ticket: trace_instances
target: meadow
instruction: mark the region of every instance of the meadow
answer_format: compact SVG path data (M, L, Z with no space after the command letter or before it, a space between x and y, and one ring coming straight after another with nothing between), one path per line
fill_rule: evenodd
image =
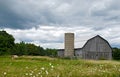
M72 60L62 59L46 57L36 56L23 56L13 59L9 56L1 56L0 59L0 77L120 77L120 62L118 61L113 61L101 60L97 61L93 60Z

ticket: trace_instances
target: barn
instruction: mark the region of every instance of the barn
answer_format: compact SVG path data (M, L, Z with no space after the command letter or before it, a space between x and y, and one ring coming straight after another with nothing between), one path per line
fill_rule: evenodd
M92 59L96 60L103 59L111 60L112 58L112 49L110 45L107 40L106 40L102 37L98 35L88 40L82 48L80 48L74 49L74 56L79 58L86 59ZM64 49L59 49L58 52L58 56L60 57L64 57L64 53L65 53ZM72 55L71 57L73 57Z

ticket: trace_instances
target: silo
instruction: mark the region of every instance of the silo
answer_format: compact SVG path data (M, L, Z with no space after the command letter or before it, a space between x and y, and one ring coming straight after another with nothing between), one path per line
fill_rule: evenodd
M65 48L64 57L73 57L74 55L74 33L65 33Z

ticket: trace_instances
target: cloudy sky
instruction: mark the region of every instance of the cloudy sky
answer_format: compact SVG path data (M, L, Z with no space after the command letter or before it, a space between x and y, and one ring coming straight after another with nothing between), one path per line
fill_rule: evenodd
M0 28L1 30L5 30L9 33L13 35L16 40L14 41L17 42L24 41L28 43L33 43L37 45L39 45L45 48L64 48L64 33L69 32L75 33L75 48L82 47L87 40L97 35L101 35L104 38L109 41L109 42L112 47L116 47L115 46L120 48L120 0L0 0Z

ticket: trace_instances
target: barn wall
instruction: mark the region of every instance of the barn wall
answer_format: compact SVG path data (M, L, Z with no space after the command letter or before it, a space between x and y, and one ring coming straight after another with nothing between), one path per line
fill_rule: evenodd
M110 60L111 58L111 53L109 52L85 52L84 57L84 59L96 59L94 60L102 59L106 59Z
M111 47L109 45L105 40L98 36L96 37L91 39L87 42L83 48L83 58L88 59L103 59L101 58L107 59L111 59L112 58L112 54L111 56L112 52Z
M75 50L75 56L81 58L82 58L82 49L79 49Z
M59 50L57 51L58 57L64 57L64 50Z
M87 43L82 47L84 48L79 48L74 50L74 54L73 51L73 45L72 48L72 52L71 53L71 49L68 51L67 47L66 48L67 49L64 53L64 49L62 49L58 50L58 56L60 57L64 57L69 56L73 57L73 55L77 57L79 57L85 59L92 59L96 60L101 59L107 59L111 60L112 58L112 50L109 44L106 40L99 36L96 36L92 38L87 41ZM67 43L69 44L69 42ZM71 48L71 47L68 47L70 48ZM68 46L70 45L67 45Z

